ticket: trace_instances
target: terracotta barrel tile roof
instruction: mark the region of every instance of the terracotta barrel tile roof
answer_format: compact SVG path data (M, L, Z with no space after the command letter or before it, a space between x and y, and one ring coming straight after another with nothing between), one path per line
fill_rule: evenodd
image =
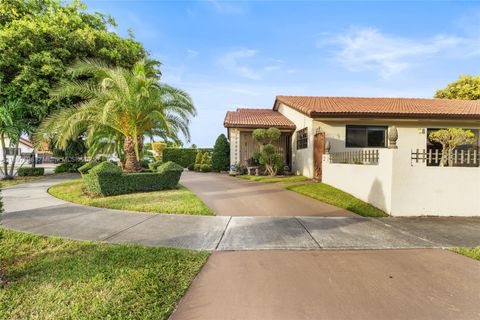
M480 100L458 100L436 99L402 98L368 98L346 97L326 97L304 96L277 96L274 106L274 110L278 109L278 104L282 103L291 107L311 117L363 117L368 116L383 117L406 118L424 118L441 119L445 118L454 119L480 119Z
M295 125L290 120L278 112L270 109L255 109L239 108L235 111L231 111L227 112L224 122L224 126L228 128L230 127L245 128L264 128L275 127L281 129L290 129L295 130Z

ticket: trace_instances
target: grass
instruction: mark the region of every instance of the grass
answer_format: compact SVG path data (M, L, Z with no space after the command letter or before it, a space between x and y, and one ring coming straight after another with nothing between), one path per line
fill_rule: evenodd
M480 261L480 247L475 247L477 248L458 248L454 250L456 252L460 254L464 255L473 259L478 260Z
M12 186L19 184L26 183L38 180L43 178L48 177L48 175L44 175L42 176L17 176L12 180L1 180L0 183L0 188Z
M0 286L0 314L2 319L167 319L175 307L175 303L184 293L208 257L208 253L179 249L146 247L85 242L32 235L0 229L0 262L2 263L4 284Z
M388 215L381 210L347 193L326 184L320 183L311 183L309 184L294 184L285 186L285 188L332 205L343 208L366 217L384 217Z
M212 210L205 205L197 196L186 188L182 186L175 190L169 190L127 194L115 196L103 197L90 197L84 193L84 186L81 179L77 179L64 182L51 187L48 191L51 195L64 200L90 206L115 209L159 213L171 213L201 215L213 215Z
M239 178L254 181L264 183L285 183L300 182L309 180L309 179L303 176L273 176L275 177L267 176L263 176L245 175L241 175L237 177Z

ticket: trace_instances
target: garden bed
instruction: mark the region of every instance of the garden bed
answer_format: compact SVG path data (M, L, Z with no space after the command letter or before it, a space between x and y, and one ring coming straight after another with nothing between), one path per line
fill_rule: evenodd
M77 179L58 184L50 188L48 192L59 199L90 206L114 209L158 213L192 214L193 215L214 215L212 211L193 193L185 187L178 185L177 189L126 194L106 197L96 196L90 196L86 194L84 184L82 179Z
M0 228L0 260L2 264L4 284L0 288L0 314L3 319L167 319L173 311L176 303L182 296L207 259L208 253L180 249L147 247L75 241L34 235L10 231Z

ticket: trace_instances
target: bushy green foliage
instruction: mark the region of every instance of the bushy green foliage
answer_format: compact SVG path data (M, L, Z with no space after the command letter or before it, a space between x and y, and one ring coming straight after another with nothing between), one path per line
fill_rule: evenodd
M142 45L131 37L122 39L117 33L108 30L117 24L111 17L97 13L88 13L84 4L78 1L40 0L36 1L14 0L0 0L0 50L2 54L0 61L0 78L2 82L2 95L14 100L18 99L32 106L31 111L32 122L36 124L51 111L71 104L70 100L61 101L50 97L49 93L53 87L71 76L65 71L68 66L78 59L87 58L101 60L113 65L129 68L137 61L147 55Z
M36 168L26 167L22 167L17 170L18 177L19 176L40 176L44 175L44 168Z
M156 171L159 166L163 164L163 161L161 160L155 160L157 161L150 162L148 166L150 170Z
M440 162L440 166L453 165L452 160L450 156L454 149L458 146L466 144L470 144L474 143L475 139L475 134L470 130L466 130L459 128L449 128L447 129L443 129L430 133L429 138L432 142L439 142L442 146L442 157Z
M203 153L205 153L201 150L199 150L196 155L195 162L196 166L197 165L201 164L203 156Z
M210 152L213 150L206 148L202 149L192 148L174 148L168 147L163 150L163 162L170 161L175 162L184 168L188 168L191 164L197 164L198 153L201 153L201 155L206 152Z
M221 134L217 139L214 146L212 156L212 171L221 171L228 170L230 165L230 145L225 135Z
M85 174L89 172L92 168L99 164L99 162L97 161L92 161L85 163L85 164L78 168L78 172L80 172L80 174Z
M79 168L85 164L85 162L78 161L80 162L71 162L63 163L56 167L54 170L55 173L77 173Z
M212 169L211 165L207 164L200 164L199 167L199 171L202 172L208 172L212 171Z
M254 130L252 134L252 138L260 144L260 151L258 155L258 160L260 164L265 166L266 170L271 176L275 176L278 172L283 170L284 164L280 154L277 152L275 147L272 143L276 141L280 138L281 133L279 129L275 128L271 128L267 129L258 129Z
M184 168L187 168L190 164L195 163L195 159L197 154L197 149L189 148L164 148L163 153L163 161L172 161L178 164Z
M151 161L150 161L146 159L141 159L139 162L140 166L144 169L149 169Z
M443 89L437 91L435 95L436 98L450 99L471 100L476 100L480 99L480 76L462 75L459 79L447 85L447 87Z
M157 172L147 173L122 173L121 168L109 162L103 162L90 170L88 174L83 175L83 179L86 187L89 192L96 195L107 196L123 194L136 192L153 191L168 189L174 189L178 184L183 168L172 162L166 162L158 167Z

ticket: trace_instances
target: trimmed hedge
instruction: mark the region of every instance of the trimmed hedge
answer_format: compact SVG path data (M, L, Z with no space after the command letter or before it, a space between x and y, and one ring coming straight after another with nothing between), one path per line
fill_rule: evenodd
M89 192L96 195L107 196L137 192L156 191L166 189L174 189L178 184L183 168L172 162L167 162L158 167L157 172L139 173L123 173L120 167L108 162L103 162L90 170L88 174L83 174L83 180Z
M44 175L45 168L36 168L26 167L22 167L17 170L18 177L19 176L40 176Z
M91 161L86 163L79 168L78 167L78 172L80 172L80 174L87 174L91 169L99 164L99 162L97 161Z
M163 161L165 162L170 161L174 162L178 164L184 168L187 168L193 164L195 164L195 160L197 155L197 152L202 151L207 151L211 152L213 149L182 148L165 148L163 151Z
M155 171L157 170L159 166L163 164L163 161L161 160L155 160L157 161L150 162L148 165L149 169Z
M83 166L86 163L82 161L80 162L81 161L77 162L71 162L63 163L56 167L54 171L56 173L77 173L79 168Z

